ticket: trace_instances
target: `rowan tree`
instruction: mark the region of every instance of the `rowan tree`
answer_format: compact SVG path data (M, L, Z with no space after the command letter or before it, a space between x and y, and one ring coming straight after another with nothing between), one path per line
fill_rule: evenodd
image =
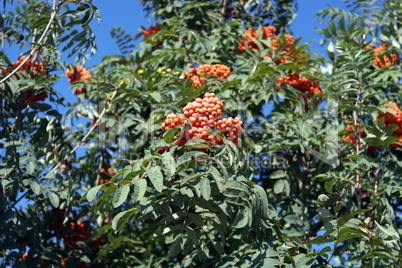
M99 65L89 67L85 60L96 52L95 37L88 23L99 18L98 8L89 1L4 1L2 27L0 137L1 158L0 171L0 267L326 267L401 267L400 221L402 184L399 177L402 171L401 54L402 4L397 0L379 1L348 0L348 11L330 7L319 12L316 18L326 25L320 29L327 54L323 55L312 49L302 33L290 32L289 27L297 13L296 2L292 0L276 1L175 1L141 0L142 7L155 24L139 29L111 28L111 35L121 51L120 55L105 55ZM63 89L54 88L60 79L68 81L76 97L74 104L63 98ZM19 58L11 58L7 52L11 48L20 48Z

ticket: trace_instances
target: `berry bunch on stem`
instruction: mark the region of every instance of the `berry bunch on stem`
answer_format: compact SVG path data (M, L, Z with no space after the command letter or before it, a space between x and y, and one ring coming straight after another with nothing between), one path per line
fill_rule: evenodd
M284 44L281 38L276 35L276 28L273 26L266 26L262 28L262 33L261 40L265 40L269 38L271 39L271 46L272 50L278 50L279 48L283 48L278 52L286 54L275 60L275 64L280 64L286 62L292 61L298 58L298 55L296 58L292 56L291 49L294 42L293 35L289 34L284 34L285 42ZM251 50L258 51L260 50L259 46L254 42L259 39L259 31L251 28L248 28L242 37L243 39L239 41L238 46L238 50L242 52L246 51L246 47ZM272 53L268 53L264 58L272 57L273 55ZM268 46L263 45L264 49Z
M183 109L183 115L169 114L162 125L162 129L166 131L172 128L182 125L188 125L182 133L177 142L178 145L184 145L189 139L203 139L211 142L212 145L219 145L223 144L222 139L208 132L211 128L216 127L218 131L235 144L238 144L238 136L241 135L241 128L243 124L239 117L234 118L230 117L221 119L221 116L224 110L223 104L217 96L213 93L205 93L204 95L197 98L193 101L187 104Z
M314 79L302 77L299 74L295 73L291 73L289 74L277 79L277 83L287 85L292 85L300 89L302 92L307 93L313 93L311 94L323 93L320 86L320 83ZM310 94L307 96L312 97L312 95Z
M384 127L387 127L391 125L396 125L399 127L395 132L390 135L399 137L399 140L396 142L402 143L402 112L399 108L397 104L391 101L384 104L390 112L385 112L387 113L380 112L376 119L377 122L380 118L384 118ZM402 148L402 146L396 143L394 143L389 146L392 148Z
M69 82L72 83L81 81L86 82L92 77L92 74L88 71L82 66L78 66L76 67L72 67L66 70L66 78L67 76ZM86 87L82 87L84 88L76 88L74 92L75 95L85 94L87 91Z
M192 81L193 82L193 86L197 89L206 81L204 77L208 75L211 76L219 77L223 79L226 79L231 73L231 71L229 67L225 65L221 64L215 64L211 66L211 65L207 64L203 64L198 67L194 68L192 68L188 71L185 73L186 77Z
M381 44L380 46L373 49L373 54L376 55L373 60L374 64L376 64L378 67L383 68L388 66L392 66L397 64L398 62L398 58L397 54L391 53L389 53L389 57L385 54L383 53L386 52L389 46L390 45L385 44Z

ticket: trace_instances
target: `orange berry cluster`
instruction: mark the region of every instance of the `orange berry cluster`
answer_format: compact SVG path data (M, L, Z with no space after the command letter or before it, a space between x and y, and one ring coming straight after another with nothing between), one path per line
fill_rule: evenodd
M192 81L195 88L197 89L206 81L204 77L207 75L216 76L225 79L230 75L231 71L229 67L225 65L221 64L207 65L209 64L203 64L196 68L192 68L188 71L185 73L186 77Z
M218 131L224 135L227 139L232 141L234 144L238 144L238 136L241 135L241 129L243 122L238 117L234 118L231 117L220 119L221 115L224 111L223 104L214 93L206 93L201 97L197 98L193 101L187 104L183 109L183 115L169 114L162 125L162 129L166 131L176 126L189 124L190 126L182 133L178 145L184 145L188 140L197 138L209 141L214 145L218 145L223 144L222 139L208 132L212 127L216 127Z
M24 64L19 70L20 71L26 72L30 72L31 74L46 73L48 72L43 63L35 61L34 63L31 59L28 59ZM48 93L47 92L43 92L35 95L33 95L33 90L31 89L27 91L26 96L29 102L34 102L43 101L48 97ZM14 63L11 64L15 68L19 66L22 62L26 60L27 56L22 56ZM12 70L11 68L6 68L1 71L3 75L4 74L8 74L13 71ZM18 73L17 75L16 73L14 77L19 78Z
M47 73L47 71L43 64L43 63L38 62L36 61L34 62L30 59L28 59L25 63L20 69L20 70L28 72L30 71L35 74L38 73ZM14 63L12 63L13 67L15 68L21 64L26 58L26 56L22 56Z
M396 54L390 53L389 52L389 57L390 55L391 59L387 56L385 54L381 55L384 51L386 51L389 46L385 44L382 44L378 47L374 48L373 53L375 55L379 55L375 57L374 58L373 60L374 64L375 64L381 68L388 66L396 65L398 62L398 57ZM385 63L382 62L380 58L382 58L384 62Z
M143 32L144 39L154 34L160 30L160 28L157 24L156 26L151 26L147 29L144 29Z
M285 62L291 61L291 56L290 49L294 41L293 36L289 34L285 34L286 44L281 44L281 39L275 35L276 31L276 28L272 26L264 26L263 29L262 40L269 38L271 38L271 46L273 50L277 50L283 45L285 45L285 49L280 52L287 52L287 54L283 56L279 59L275 61L277 65L278 64ZM259 51L259 47L257 45L254 40L258 39L258 31L248 27L245 34L243 34L243 39L239 41L238 48L239 51L245 51L247 47L252 50ZM269 53L263 58L271 57L273 54ZM266 46L263 47L266 48Z
M345 135L343 135L342 138L345 143L349 143L356 144L356 137L354 133L355 131L355 127L352 125L348 125L345 127L345 131L349 134ZM360 129L359 133L360 135L360 137L363 133L363 129Z
M103 184L109 182L111 177L112 178L115 174L114 171L112 167L109 167L107 170L107 171L103 168L100 169L100 172L107 176L108 177L110 178L101 178L99 182L99 184Z
M162 129L166 131L172 128L176 127L180 125L188 124L188 122L185 118L184 116L171 113L173 114L168 114L163 124L162 125Z
M395 131L395 132L390 135L399 137L399 140L396 142L402 143L402 112L399 108L397 104L391 101L386 103L385 102L384 106L390 106L386 108L390 110L394 113L388 112L384 113L380 112L376 119L377 122L380 118L384 117L384 127L387 127L391 125L396 125L400 128ZM390 145L391 148L402 148L402 146L399 145L395 143Z
M82 81L86 82L88 79L92 77L92 74L88 71L82 66L78 66L76 67L72 67L66 70L66 75L68 79L69 82L72 83ZM76 88L74 94L77 95L87 92L86 87L82 87L84 88Z
M251 28L248 28L245 34L243 34L243 40L240 41L238 45L238 50L241 51L245 51L246 49L245 47L247 42L247 47L250 49L258 51L259 49L257 45L258 44L255 44L253 39L258 39L258 30L255 30ZM263 28L263 32L262 39L266 39L270 37L276 37L275 32L276 34L276 28L272 26L266 26L264 27Z
M302 77L299 75L295 73L291 73L289 74L277 79L277 83L282 84L288 85L292 85L297 87L303 92L307 92L315 94L318 93L322 93L322 91L319 82L315 81L315 79L311 79Z

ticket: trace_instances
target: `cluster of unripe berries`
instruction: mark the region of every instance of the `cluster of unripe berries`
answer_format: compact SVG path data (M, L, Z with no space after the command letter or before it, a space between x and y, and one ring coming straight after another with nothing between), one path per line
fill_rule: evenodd
M396 65L398 62L398 57L396 54L390 53L389 52L390 59L387 55L383 54L387 49L389 46L386 44L381 44L380 46L373 49L373 54L376 55L377 55L373 60L374 64L375 64L381 68L388 66ZM382 59L382 60L380 59L381 57ZM382 61L383 59L383 63Z
M211 65L207 64L203 64L195 68L191 68L190 70L185 73L186 77L192 81L193 82L193 86L198 89L206 81L204 77L208 75L218 77L225 79L230 75L231 71L229 67L225 65L221 64L217 64Z
M322 93L321 86L320 88L320 83L314 79L306 78L302 77L296 73L291 73L289 74L277 79L277 83L287 85L291 85L295 86L301 90L303 92L307 92L315 94L318 93Z
M82 66L78 66L76 67L72 67L66 70L66 78L67 76L69 82L72 83L82 81L87 82L89 78L93 77L91 76L93 75ZM84 88L76 88L74 92L75 96L76 95L82 94L87 92L86 87L82 87Z
M225 138L231 141L235 144L238 144L238 138L241 133L241 128L243 124L239 117L233 118L232 117L226 118L220 118L224 110L223 104L214 93L205 93L204 95L187 104L183 109L183 115L177 114L169 114L162 125L162 129L166 131L172 128L182 125L187 126L177 141L177 145L184 145L188 140L197 138L206 140L211 142L212 145L219 145L223 144L222 139L208 132L211 128L215 127Z
M292 53L290 52L292 44L294 43L293 35L285 34L286 43L284 45L281 41L281 38L275 35L276 31L276 28L272 26L266 26L261 30L263 30L261 38L263 40L271 38L271 47L273 50L277 50L281 47L285 47L279 52L285 52L287 53L275 61L277 65L278 64L284 63L292 60ZM259 39L259 31L249 27L243 35L243 39L239 41L238 48L239 51L245 51L246 47L251 50L259 51L259 47L254 41ZM272 53L268 53L264 58L272 57ZM264 44L264 49L267 48Z
M402 143L402 112L399 108L397 104L391 101L386 103L385 102L384 106L388 106L387 109L393 111L391 112L393 113L389 112L384 113L380 112L376 119L377 122L380 118L384 117L384 127L387 127L391 125L396 125L399 127L395 132L390 135L399 137L399 140L396 142ZM390 145L391 148L402 148L402 146L395 143Z

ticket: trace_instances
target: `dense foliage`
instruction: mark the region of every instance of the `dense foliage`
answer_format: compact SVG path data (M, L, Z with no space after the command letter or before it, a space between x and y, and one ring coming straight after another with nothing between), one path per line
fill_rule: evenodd
M2 24L0 139L0 267L366 267L401 267L401 249L402 139L401 85L402 3L396 0L378 1L348 0L348 11L329 7L316 15L325 26L320 30L328 53L322 56L313 51L301 33L290 33L288 28L296 14L296 2L292 0L253 1L177 1L141 0L142 5L155 24L133 36L121 28L111 28L111 34L121 51L121 55L105 55L98 66L85 66L85 60L96 51L95 38L90 26L91 20L99 20L99 12L90 0L76 1L4 1ZM59 79L67 79L77 97L76 102L70 104L54 86ZM10 47L21 50L19 59L10 58L7 52Z

